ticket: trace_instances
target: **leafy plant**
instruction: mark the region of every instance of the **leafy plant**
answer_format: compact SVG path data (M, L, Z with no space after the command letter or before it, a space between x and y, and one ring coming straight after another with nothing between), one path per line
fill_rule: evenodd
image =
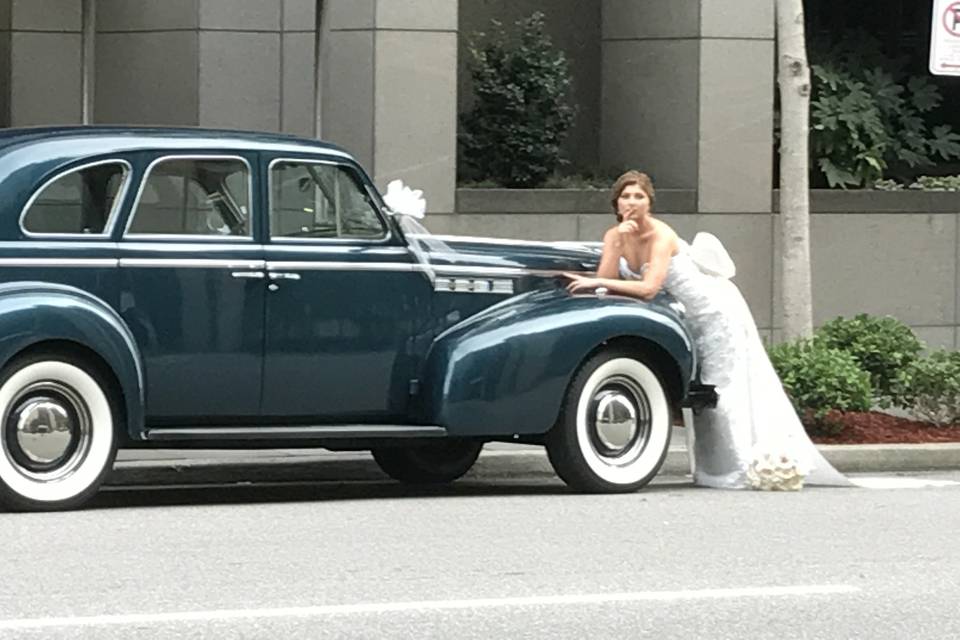
M773 346L769 350L770 358L793 405L808 432L829 435L837 433L842 426L829 420L829 411L867 411L870 407L872 392L870 377L850 354L811 340L802 340Z
M917 415L938 425L948 425L960 423L960 352L939 350L932 353L927 357L918 359L900 373L897 379L905 405Z
M544 15L538 12L515 23L519 33L517 45L510 45L500 22L493 20L494 35L478 34L469 46L470 69L475 97L474 108L461 117L461 158L484 179L491 179L507 187L538 187L563 163L560 148L574 121L576 110L570 103L568 96L572 82L568 61L563 52L554 49L551 39L544 33Z
M874 184L874 188L887 191L900 191L905 189L929 191L960 191L960 175L952 176L919 176L911 183L905 186L895 180L890 179L880 180Z
M815 332L815 340L826 347L839 349L851 355L861 368L869 374L878 405L902 404L903 399L895 382L899 371L916 361L925 346L907 325L890 316L873 316L866 314L859 314L851 318L839 317L826 323Z
M927 120L943 100L939 91L925 76L909 76L903 71L904 61L883 56L877 41L861 32L838 43L813 43L811 47L812 94L811 99L811 152L815 163L831 187L871 186L890 172L908 167L912 170L933 166L936 159L960 158L960 136L947 125L932 125Z

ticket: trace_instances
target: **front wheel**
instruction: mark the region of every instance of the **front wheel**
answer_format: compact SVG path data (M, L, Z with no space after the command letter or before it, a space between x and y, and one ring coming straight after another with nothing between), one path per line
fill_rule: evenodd
M409 447L388 447L373 449L372 453L376 462L383 471L395 480L413 484L440 484L452 482L467 473L476 461L482 448L482 443L467 441L450 440Z
M76 363L51 355L24 358L10 364L0 378L0 505L17 510L49 510L73 508L81 505L95 493L112 467L117 447L114 418L107 385Z
M670 405L668 397L655 371L639 360L618 352L603 352L589 359L575 375L567 392L558 422L547 435L546 448L551 463L560 478L575 490L596 493L630 492L644 486L655 476L667 455L671 432Z

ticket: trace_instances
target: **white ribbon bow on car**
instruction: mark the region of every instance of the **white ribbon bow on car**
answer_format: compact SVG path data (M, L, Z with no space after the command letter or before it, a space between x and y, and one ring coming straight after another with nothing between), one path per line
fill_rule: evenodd
M383 197L384 201L393 212L419 219L423 219L425 215L426 205L422 190L418 189L414 190L403 184L402 180L397 179L392 181L388 185L387 190Z

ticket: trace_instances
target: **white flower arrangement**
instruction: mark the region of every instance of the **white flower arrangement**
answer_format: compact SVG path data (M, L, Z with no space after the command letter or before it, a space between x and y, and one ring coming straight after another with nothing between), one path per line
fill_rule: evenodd
M759 447L755 449L753 458L747 469L746 476L751 487L756 490L773 491L798 491L802 489L805 477L810 471L794 457L782 451L767 449Z
M422 190L416 189L412 189L404 184L400 179L391 181L388 185L387 190L383 197L384 202L393 212L419 219L423 219L425 215L426 205Z

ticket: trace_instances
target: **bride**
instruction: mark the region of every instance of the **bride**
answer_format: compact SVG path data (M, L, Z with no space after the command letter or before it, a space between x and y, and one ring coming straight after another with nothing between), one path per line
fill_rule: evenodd
M614 183L612 204L619 223L606 232L596 278L567 273L571 293L605 288L608 292L650 300L664 288L686 307L686 320L697 344L703 382L715 385L719 400L715 409L706 409L686 424L693 432L692 457L696 484L717 488L798 489L804 484L851 486L851 482L829 464L808 437L769 360L746 301L731 280L735 268L718 240L709 234L699 234L689 246L668 225L652 216L655 194L651 179L644 173L629 170Z

